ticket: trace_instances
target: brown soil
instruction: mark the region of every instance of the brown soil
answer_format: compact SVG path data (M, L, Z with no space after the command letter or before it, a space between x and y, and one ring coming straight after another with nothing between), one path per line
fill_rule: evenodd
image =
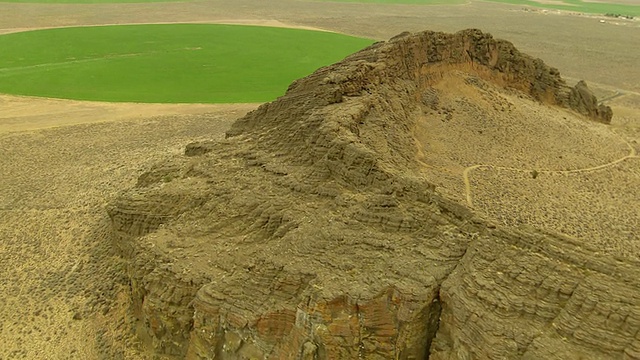
M530 149L531 138L521 138L513 149L518 157L500 156L499 151L478 154L462 134L424 120L420 126L439 130L422 138L425 166L420 171L437 185L442 196L467 205L463 169L478 165L487 165L468 172L473 207L498 223L527 224L559 230L574 236L581 244L568 252L581 260L585 255L578 248L584 245L591 251L626 256L637 255L638 197L633 190L638 178L638 158L630 158L630 146L640 152L639 48L628 45L640 42L640 28L593 25L598 21L588 17L563 15L549 16L499 4L475 3L457 7L372 6L337 4L279 0L265 6L259 1L236 2L214 1L172 4L62 5L0 3L0 33L17 29L119 23L172 22L247 22L292 24L384 39L401 32L429 29L452 31L474 26L515 42L521 50L543 58L573 78L585 78L600 97L623 93L609 102L616 114L610 127L576 120L572 115L540 108L535 103L507 93L498 94L505 104L510 103L526 118L530 108L549 119L549 128L512 118L499 118L510 123L506 136L531 131L553 150ZM200 139L221 139L231 122L256 106L161 105L107 104L1 96L0 127L0 257L7 270L0 275L0 358L57 359L74 358L146 358L130 331L135 322L129 310L128 279L122 276L124 265L106 242L107 222L103 208L122 190L135 185L140 174L169 156L181 154L186 143ZM595 297L611 310L617 300L620 311L609 318L635 319L615 296L600 294L587 279L603 275L583 264L583 274L567 283L576 284L573 304L590 303ZM512 234L476 243L472 249L487 247L505 250L499 260L505 263L529 251L530 244L511 242ZM467 271L458 273L469 285L481 282L485 289L493 289L507 278L487 283L481 276L504 273L504 267L491 268L474 257L464 267L487 269L472 279ZM459 323L482 323L484 327L444 328L442 334L479 330L497 333L513 325L487 328L487 323L504 321L487 312L487 321L479 322L470 314ZM548 349L576 349L570 346L544 347L551 342L563 341L546 333L530 343L534 355L549 357ZM327 260L328 265L348 272L360 257L343 246L345 256ZM414 253L372 236L370 248L394 248L399 262L407 261ZM465 78L454 77L433 87L443 92L442 104L458 104L446 87ZM511 151L504 143L493 141L484 127L476 127L485 134L478 145ZM451 296L451 306L465 299L457 296L456 277L443 285ZM602 166L628 156L625 160L590 172L568 174L555 171ZM569 338L591 331L587 328L561 328L561 338ZM520 306L531 307L546 303L533 296L524 296ZM319 284L330 295L346 279L335 279L335 285ZM554 256L542 269L562 270ZM469 124L471 112L451 120ZM577 357L580 352L556 353L561 358ZM618 291L636 291L638 286L620 285ZM455 144L441 140L448 136L461 139ZM348 230L327 228L330 236ZM449 345L444 334L439 342L444 350ZM464 236L475 240L479 235L469 230ZM422 265L406 263L408 273ZM165 244L175 255L184 250ZM572 141L565 141L558 133L570 134ZM443 316L464 316L444 310ZM540 172L534 180L529 170ZM583 356L602 356L597 351ZM521 280L539 281L522 275ZM495 308L501 303L482 305ZM235 344L232 334L228 344ZM365 275L354 273L354 279Z
M210 113L234 113L241 115L245 109L257 106L249 104L152 104L132 103L115 103L80 101L20 96L0 95L0 105L2 109L0 116L0 133L29 131L57 127L102 122L108 122L147 118L165 115L200 115Z
M538 3L542 4L559 5L566 5L570 6L575 5L568 3L563 2L565 1L559 0L534 0Z
M217 20L201 21L170 21L147 23L143 24L183 24L187 23L194 24L216 24L239 25L262 26L272 27L291 28L320 31L327 31L322 29L308 26L304 26L292 24L286 24L276 20L241 19L215 19ZM10 28L0 29L0 34L7 34L19 32L38 30L55 28L68 27L89 26L87 25L98 26L129 25L141 24L140 22L128 23L120 22L118 23L102 23L94 25L90 24L80 25L64 25L54 26L32 27Z

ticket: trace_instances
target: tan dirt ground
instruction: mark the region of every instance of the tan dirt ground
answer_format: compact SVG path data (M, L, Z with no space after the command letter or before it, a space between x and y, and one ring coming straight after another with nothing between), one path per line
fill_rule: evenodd
M567 3L561 0L534 0L538 3L542 4L557 5L566 5L573 6L573 4Z
M0 133L43 129L48 128L81 124L111 121L118 121L138 118L138 119L164 115L197 115L215 112L223 113L247 108L242 104L155 104L133 103L113 103L69 100L7 95L0 95L0 105L2 109L0 116ZM251 107L256 105L247 105Z
M272 27L291 28L320 31L328 31L323 29L307 26L303 26L292 24L286 24L276 20L239 19L218 19L220 20L204 21L182 21L147 23L145 24L154 24L158 25L169 24L176 24L178 23L183 24L187 23L192 24L217 24L238 25L261 26ZM38 28L30 27L0 29L0 34L6 34L18 32L30 31L64 27L66 26L54 26L52 27L42 27ZM138 23L113 23L111 24L105 24L93 25L96 26L130 25L140 24ZM66 27L72 27L85 26L87 25L72 25Z
M143 358L127 329L126 297L121 283L114 283L121 266L102 240L101 227L105 220L104 206L121 190L131 186L146 168L168 155L181 152L185 144L198 139L219 138L233 120L257 105L189 105L113 104L8 96L0 96L0 212L0 320L0 359L91 359L109 354L109 358ZM240 2L208 1L177 3L70 5L0 3L0 33L46 27L162 22L219 22L319 28L383 40L403 31L434 30L453 31L474 26L514 42L520 50L539 57L574 79L585 78L603 96L622 94L609 101L617 114L611 128L640 152L640 69L636 66L640 53L640 27L600 24L593 17L523 12L522 7L478 2L457 6L399 6L344 4L287 0L262 1L250 0ZM549 224L578 237L590 227L576 228L585 218L577 216L586 208L596 209L585 219L606 224L606 230L633 237L637 216L638 159L630 159L609 170L580 175L555 177L550 183L544 174L536 184L520 173L491 168L474 170L471 174L474 207L506 223ZM453 175L441 174L443 190L465 203L462 169L453 169ZM522 203L522 189L531 196L546 195L536 201L548 206L524 219L514 212ZM618 219L606 210L611 206L629 210L622 229L616 228ZM615 143L605 162L625 155L625 142ZM573 191L557 191L579 187L588 196L576 197ZM496 203L494 194L504 190L502 200Z

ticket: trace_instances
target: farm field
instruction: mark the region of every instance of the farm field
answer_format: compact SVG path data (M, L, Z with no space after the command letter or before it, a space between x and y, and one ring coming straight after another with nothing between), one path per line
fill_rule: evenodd
M24 32L0 36L0 47L4 49L0 56L0 93L86 100L167 103L241 103L270 101L283 94L291 82L371 44L372 40L357 38L334 33L292 29L251 26L191 24L131 25L92 27L75 27Z
M626 16L640 16L640 3L634 3L631 1L595 1L573 0L554 0L550 1L540 0L487 0L493 2L536 7L548 9L552 9L595 14L614 14ZM451 5L468 3L468 0L326 0L325 1L351 3L401 4L426 5Z
M620 2L614 1L604 1L598 2L594 1L574 0L558 0L554 1L536 0L487 0L494 2L517 5L523 5L537 7L547 9L552 9L581 12L595 14L615 14L632 16L636 16L640 15L640 4L635 4L629 1L624 1ZM400 4L410 5L449 5L464 4L469 1L464 0L327 0L325 1L352 3Z
M108 221L103 208L123 189L134 186L139 175L168 156L182 153L187 142L222 138L231 123L260 104L148 104L93 102L0 94L0 258L7 271L0 272L0 359L152 359L140 349L129 323L126 282L119 277L123 268L103 241L105 234L95 230ZM600 18L561 12L524 11L522 5L553 9L552 5L467 1L454 7L445 5L419 6L397 2L359 4L340 2L281 0L158 2L114 3L106 2L78 4L42 0L42 4L0 1L0 32L24 36L26 31L54 27L139 24L175 22L230 23L323 29L363 39L385 40L403 31L431 30L453 32L466 28L477 28L513 42L521 50L554 66L573 83L583 78L615 110L611 130L640 150L634 139L640 139L640 46L640 20L599 23ZM510 172L487 168L472 171L470 177L476 207L506 214L520 203L521 188L529 189L532 197L548 189L559 191L554 177L543 175L536 187L526 188L534 179L514 178ZM616 192L609 186L611 179L624 181L637 171L637 159L631 159L609 172L588 173L562 180L563 188L580 187L596 195ZM203 46L185 37L176 44L177 54L193 56L205 50L187 50L183 48ZM535 222L563 219L561 207L532 217ZM10 65L22 67L54 62L33 49L35 62ZM27 79L37 79L37 72L25 73L12 86L28 87ZM546 193L546 198L571 202L570 192ZM509 195L497 207L491 193L507 189ZM464 199L464 186L458 173L454 179L460 188L451 189ZM588 197L575 202L571 214L579 214ZM61 64L49 70L76 76ZM0 71L0 87L19 74L8 76ZM615 201L605 198L595 209L604 209ZM623 182L632 201L634 182ZM60 53L58 63L80 55ZM102 64L103 60L90 60L81 66ZM136 58L123 56L111 65ZM113 48L100 54L103 58L117 51ZM581 223L577 216L564 226ZM472 143L465 143L464 149L474 150ZM276 96L286 88L286 84L271 96ZM620 0L620 4L632 5L632 1ZM106 79L119 83L128 79ZM601 219L594 210L592 219ZM508 223L523 220L507 218ZM269 50L271 43L261 45Z
M629 16L640 16L640 4L631 0L602 0L598 1L572 0L486 0L493 2L517 5L522 5L550 9L597 14L615 14ZM349 3L402 5L452 5L469 3L469 0L321 0L319 1ZM63 4L87 4L130 3L178 2L185 2L189 0L79 0L0 0L0 2L17 3ZM295 0L298 1L311 1L309 0Z
M640 16L640 3L634 3L630 1L626 2L606 1L563 0L552 1L538 0L491 0L489 1L520 5L525 5L543 8L563 10L568 11L589 13L596 14L614 14L630 16Z

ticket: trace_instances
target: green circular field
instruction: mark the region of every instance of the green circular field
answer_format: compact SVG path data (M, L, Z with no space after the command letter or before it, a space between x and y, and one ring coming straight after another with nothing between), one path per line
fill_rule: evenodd
M171 25L139 25L63 28L0 35L0 93L74 99L122 102L216 103L270 101L283 94L291 81L309 74L318 68L335 62L371 44L372 40L325 32L253 26L185 24Z

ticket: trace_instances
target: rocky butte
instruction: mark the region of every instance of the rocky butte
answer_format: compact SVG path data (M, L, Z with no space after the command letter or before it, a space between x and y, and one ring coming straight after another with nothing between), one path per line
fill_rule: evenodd
M420 120L442 106L439 99L450 95L444 82L457 78L463 86L456 91L470 108L493 104L506 114L514 109L497 100L508 98L608 124L612 109L599 104L584 82L571 89L560 76L558 71L479 30L467 30L452 34L429 32L401 34L386 42L380 42L291 84L285 95L237 120L224 139L187 145L184 155L168 159L140 177L138 183L108 207L114 240L128 264L133 310L139 322L139 336L160 356L191 359L471 359L494 358L563 359L640 358L640 266L631 260L596 255L587 247L565 236L526 227L512 228L498 226L443 195L425 176L417 132Z

